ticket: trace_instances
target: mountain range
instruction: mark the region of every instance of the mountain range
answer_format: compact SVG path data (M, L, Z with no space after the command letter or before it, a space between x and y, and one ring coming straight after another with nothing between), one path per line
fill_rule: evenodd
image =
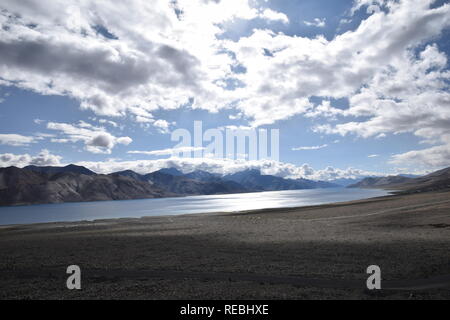
M450 167L429 174L424 176L410 176L406 175L382 177L375 177L366 178L355 184L348 186L355 188L379 188L395 190L405 193L413 193L420 192L437 191L450 189Z
M348 186L350 188L374 188L385 187L387 186L401 184L406 182L412 179L412 178L407 177L398 175L398 176L375 177L367 177L356 183Z
M44 203L77 202L86 201L113 200L118 200L144 198L153 198L167 196L174 196L169 191L163 190L152 185L129 177L110 175L103 175L79 173L80 167L64 168L60 170L53 169L49 170L40 168L22 169L15 167L10 167L6 168L0 168L0 205L22 205Z
M167 192L182 196L189 195L203 195L220 194L233 193L248 192L251 190L239 184L229 181L224 180L209 173L202 171L196 171L188 174L184 174L180 171L174 168L163 169L145 175L141 175L130 170L113 173L110 175L117 176L127 176L139 181L145 182L153 186L167 191Z
M82 166L70 165L63 167L49 167L28 166L21 169L16 167L0 168L0 205L22 205L46 203L79 202L85 201L116 200L168 197L194 195L206 195L251 192L338 187L331 183L301 179L286 179L269 175L262 175L259 170L247 170L230 175L222 176L204 171L197 170L186 174L174 168L163 169L144 175L128 170L107 174L98 174Z
M35 172L50 174L61 173L69 172L88 175L96 175L96 173L84 167L71 164L64 167L46 166L42 166L42 167L31 165L24 167L24 169L29 170Z
M199 195L207 195L252 192L324 188L330 188L342 186L331 182L315 181L304 179L287 179L275 176L261 174L260 170L250 169L223 176L199 170L188 173L184 173L174 168L167 168L146 174L141 174L128 170L106 174L98 174L82 166L70 165L63 167L48 167L28 166L21 169L16 167L0 168L0 205L23 205L45 203L80 202L87 201L139 199ZM409 192L421 192L450 189L450 167L421 177L407 176L368 177L347 187L351 188L381 188ZM349 184L352 180L346 179L343 184Z
M339 185L327 182L319 181L315 181L304 179L287 179L270 175L262 175L259 170L251 169L224 176L222 179L236 182L254 191L263 191L286 190L308 189L321 188L328 188L339 187Z

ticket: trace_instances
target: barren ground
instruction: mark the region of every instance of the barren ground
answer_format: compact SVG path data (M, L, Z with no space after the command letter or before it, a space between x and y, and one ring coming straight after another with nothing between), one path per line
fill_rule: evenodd
M0 299L267 299L407 299L450 299L450 192L396 196L313 207L262 210L250 212L224 213L111 220L88 222L38 224L0 227ZM373 264L381 266L384 290L375 293L365 290L366 268ZM66 290L66 267L73 264L80 265L82 272L82 291Z

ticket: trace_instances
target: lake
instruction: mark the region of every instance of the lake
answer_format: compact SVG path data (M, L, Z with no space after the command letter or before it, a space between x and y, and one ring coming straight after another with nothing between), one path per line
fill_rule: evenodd
M229 212L270 208L280 208L305 206L364 199L386 195L390 193L384 190L333 188L331 189L323 189L278 191L238 194L195 196L170 198L112 201L84 202L78 203L48 204L27 206L5 207L0 207L0 225L58 222L121 218L137 218L147 216L177 215L186 214L216 212Z

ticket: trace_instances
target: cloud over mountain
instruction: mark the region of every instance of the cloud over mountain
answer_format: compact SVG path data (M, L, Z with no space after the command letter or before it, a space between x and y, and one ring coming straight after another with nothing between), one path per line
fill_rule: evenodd
M171 157L167 159L122 161L114 160L103 162L89 162L85 161L76 163L99 173L108 173L130 169L138 173L144 174L164 168L175 168L186 173L198 170L225 175L234 173L250 169L260 169L262 174L272 175L280 177L296 179L303 178L313 180L334 180L344 178L351 178L353 179L368 176L381 176L385 174L373 172L353 168L341 169L334 168L330 166L321 170L316 170L309 165L305 164L299 166L292 164L269 160L261 160L251 161L224 159L192 158L185 158Z
M72 124L51 122L47 123L47 129L56 131L60 133L60 137L51 139L52 142L59 143L65 143L70 142L75 143L80 141L84 143L86 150L92 153L101 153L110 154L112 150L117 144L128 145L133 141L130 137L116 137L111 134L101 127L96 127L81 120L78 124Z
M0 167L7 167L11 166L24 167L28 165L45 166L50 166L59 165L62 157L57 155L52 154L49 150L43 149L37 155L33 156L29 154L20 154L20 155L8 153L0 154Z

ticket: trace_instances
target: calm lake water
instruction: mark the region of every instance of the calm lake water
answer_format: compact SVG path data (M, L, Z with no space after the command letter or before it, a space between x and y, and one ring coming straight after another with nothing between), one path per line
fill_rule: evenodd
M117 201L106 201L39 205L10 207L0 207L0 225L37 223L75 221L120 218L137 218L145 216L179 215L184 214L216 212L228 212L268 208L297 207L363 199L387 195L388 191L382 190L360 189L334 188L330 189L297 190L221 195L196 196L173 198L152 199Z

